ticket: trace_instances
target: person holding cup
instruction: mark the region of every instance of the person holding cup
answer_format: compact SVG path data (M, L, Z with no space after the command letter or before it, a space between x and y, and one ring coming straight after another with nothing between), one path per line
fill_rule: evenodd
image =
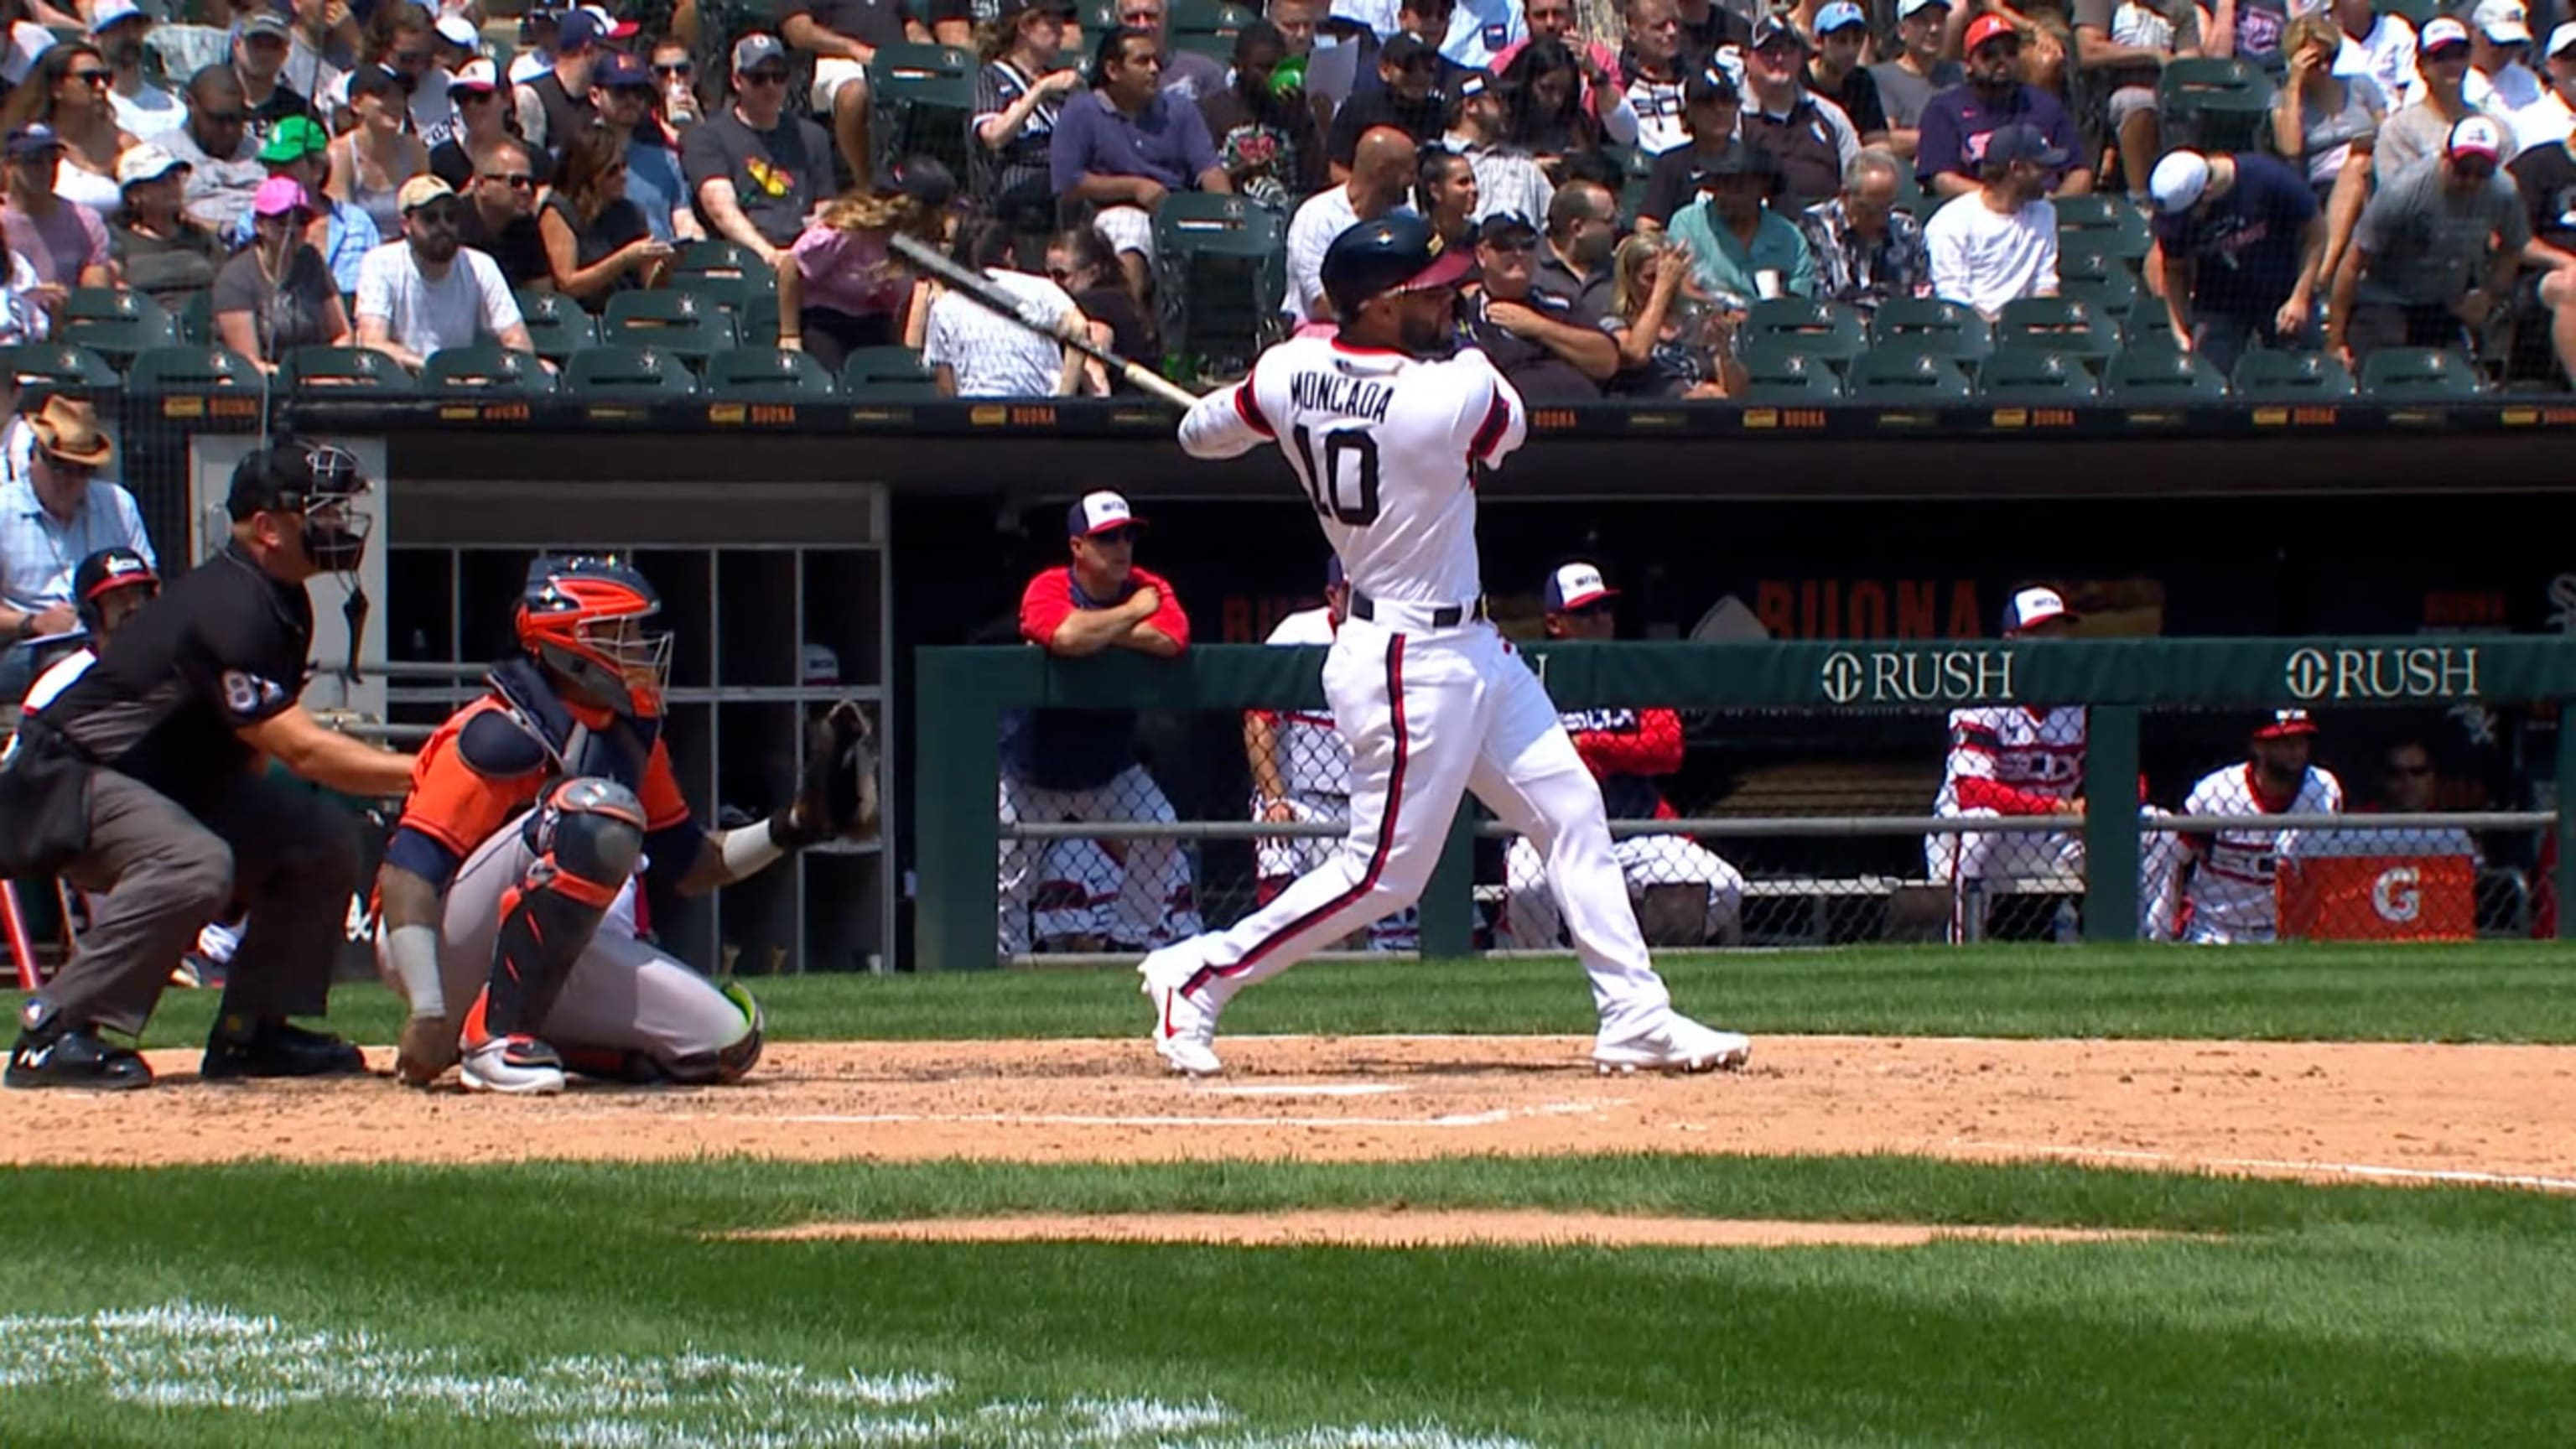
M1674 215L1670 228L1673 239L1690 252L1700 284L1718 306L1733 313L1748 310L1753 302L1784 296L1812 298L1818 289L1815 262L1799 226L1769 205L1779 185L1779 167L1771 154L1736 140L1702 160L1691 181L1701 200Z

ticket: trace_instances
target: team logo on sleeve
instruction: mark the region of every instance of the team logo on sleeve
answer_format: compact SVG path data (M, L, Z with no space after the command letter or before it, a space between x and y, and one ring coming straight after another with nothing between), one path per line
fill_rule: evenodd
M257 714L264 708L281 701L286 693L279 684L263 677L236 670L226 670L221 679L227 709L237 715L247 716Z

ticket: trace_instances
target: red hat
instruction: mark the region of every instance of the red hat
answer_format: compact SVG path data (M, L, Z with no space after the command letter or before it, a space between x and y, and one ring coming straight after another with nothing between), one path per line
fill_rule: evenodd
M1963 50L1968 53L1974 52L1989 41L2001 36L2010 36L2018 41L2019 32L2012 22L2001 15L1988 14L1978 18L1967 27L1963 40Z
M2317 726L2308 712L2302 709L2285 709L2273 712L2268 722L2258 726L2253 735L2256 740L2308 736L2317 734Z

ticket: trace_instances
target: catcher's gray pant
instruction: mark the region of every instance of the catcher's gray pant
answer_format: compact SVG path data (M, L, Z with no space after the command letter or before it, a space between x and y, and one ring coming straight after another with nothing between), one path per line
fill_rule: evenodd
M615 925L613 917L593 935L537 1034L566 1054L638 1052L665 1066L703 1062L744 1039L752 1027L742 1010L706 976ZM524 812L503 825L466 860L446 894L441 928L440 985L450 1016L461 1019L490 976L504 895L521 881L534 858L523 837ZM376 938L379 969L389 983L395 980L381 930Z
M1738 931L1744 882L1740 872L1715 853L1680 835L1629 836L1612 842L1612 852L1633 900L1650 887L1695 885L1704 889L1707 901L1703 942L1729 939ZM1562 916L1538 849L1524 836L1511 841L1505 860L1504 926L1513 948L1552 950L1562 944Z
M1162 837L1126 840L1117 911L1107 933L1126 944L1159 945L1196 935L1203 929L1193 898L1190 860L1179 841ZM1083 790L1059 790L1027 783L1003 771L997 789L1001 824L1142 821L1169 823L1177 818L1167 798L1142 766L1131 766L1105 785ZM999 843L997 897L999 950L1006 955L1026 954L1030 948L1030 907L1044 842L1006 835Z

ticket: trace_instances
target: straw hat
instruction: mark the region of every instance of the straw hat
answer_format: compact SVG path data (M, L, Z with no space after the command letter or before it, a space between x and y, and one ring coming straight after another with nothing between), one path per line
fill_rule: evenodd
M57 395L48 398L42 408L28 418L29 428L43 451L64 461L94 468L106 465L113 456L113 445L100 429L93 404Z

